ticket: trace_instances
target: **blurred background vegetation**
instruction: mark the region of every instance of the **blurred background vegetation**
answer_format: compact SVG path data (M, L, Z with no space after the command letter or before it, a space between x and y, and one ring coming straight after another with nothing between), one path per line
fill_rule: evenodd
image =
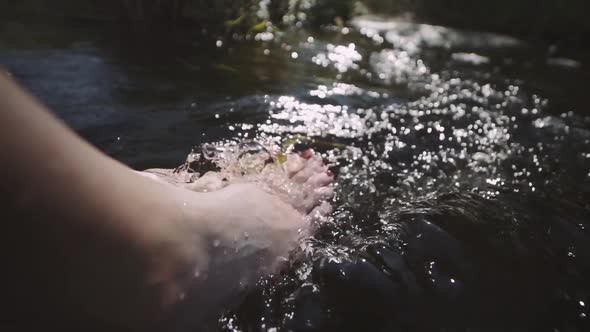
M412 19L416 21L470 29L508 33L527 39L539 39L551 42L563 42L585 47L590 38L590 22L587 18L588 0L492 0L484 1L462 0L259 0L55 0L4 0L0 5L0 16L11 16L36 17L37 19L58 18L99 21L129 21L156 24L166 24L200 26L211 30L226 31L230 28L246 30L264 27L268 21L279 27L301 22L317 25L328 23L340 24L354 15L365 14L368 10L373 13Z
M548 40L588 41L590 34L590 20L586 17L589 13L589 2L585 0L492 0L483 1L463 0L366 0L365 3L376 12L392 14L399 14L405 12L415 15L416 20L430 23L469 29L501 32L528 38L540 38Z

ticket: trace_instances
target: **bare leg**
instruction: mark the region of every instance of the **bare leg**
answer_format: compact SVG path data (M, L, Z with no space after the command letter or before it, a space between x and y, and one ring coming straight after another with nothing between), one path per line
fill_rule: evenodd
M142 329L161 318L166 309L182 299L184 290L197 270L205 272L211 259L211 241L240 250L248 248L264 251L271 257L284 256L310 224L305 222L304 209L316 204L295 205L253 184L239 183L208 193L200 193L146 178L104 155L82 140L0 72L0 147L3 154L0 163L0 195L3 200L1 243L1 258L10 272L2 275L0 290L7 294L13 315L10 320L18 319L17 310L27 311L36 304L44 304L49 308L33 308L36 312L50 309L63 320L78 321L89 318L127 327Z

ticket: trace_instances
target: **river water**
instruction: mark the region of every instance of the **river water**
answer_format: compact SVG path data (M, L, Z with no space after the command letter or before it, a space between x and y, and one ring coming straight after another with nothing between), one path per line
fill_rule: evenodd
M586 100L587 64L507 36L361 18L344 27L262 33L250 38L217 38L204 32L158 31L126 27L73 23L56 24L0 22L0 63L85 138L110 155L137 169L179 166L191 149L205 143L250 139L299 140L299 147L312 147L322 153L336 176L335 212L313 237L302 242L283 273L265 277L238 296L239 300L215 314L219 322L207 328L234 331L381 331L427 329L438 326L520 327L537 330L588 331L590 285L590 119ZM190 318L195 308L189 305L179 311L174 330L201 330Z

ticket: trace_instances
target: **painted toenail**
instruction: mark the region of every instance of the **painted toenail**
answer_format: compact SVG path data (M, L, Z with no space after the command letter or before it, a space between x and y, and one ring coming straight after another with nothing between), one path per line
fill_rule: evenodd
M328 170L327 173L328 176L331 177L333 176L333 172L330 170Z
M301 154L301 157L305 159L309 159L311 158L313 154L313 150L311 149L306 149L308 150L304 150Z

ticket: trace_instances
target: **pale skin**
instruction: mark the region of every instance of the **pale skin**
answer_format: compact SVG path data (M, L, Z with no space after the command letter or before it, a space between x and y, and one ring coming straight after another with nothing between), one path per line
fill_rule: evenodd
M301 236L310 232L310 220L331 212L325 201L331 197L331 176L317 158L290 156L284 173L304 190L306 199L297 201L275 195L257 185L238 180L214 186L207 192L198 192L199 183L188 185L172 185L151 174L139 173L105 155L80 138L14 82L0 69L0 148L3 157L0 161L0 174L6 175L0 185L0 197L4 202L1 219L5 225L1 236L2 256L9 268L20 272L1 285L23 308L37 302L53 307L50 311L64 321L76 316L104 321L115 326L142 329L165 316L166 312L183 298L195 275L207 272L213 259L211 249L212 240L226 248L255 248L269 257L268 266L272 267L278 257L286 257ZM28 291L37 298L30 304L24 298ZM217 178L209 176L202 186L211 186ZM249 266L254 270L262 266Z

